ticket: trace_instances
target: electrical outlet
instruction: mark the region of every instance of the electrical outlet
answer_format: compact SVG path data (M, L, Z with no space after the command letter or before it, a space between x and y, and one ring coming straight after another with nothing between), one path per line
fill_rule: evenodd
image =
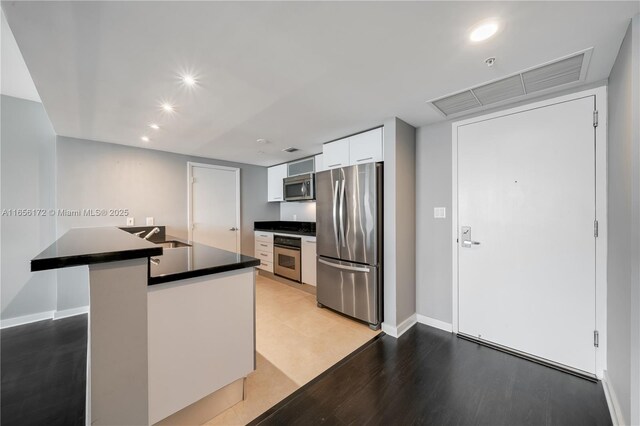
M154 218L152 217L146 217L146 226L154 226Z
M135 219L132 217L127 217L126 220L126 225L129 226L134 226L135 224Z

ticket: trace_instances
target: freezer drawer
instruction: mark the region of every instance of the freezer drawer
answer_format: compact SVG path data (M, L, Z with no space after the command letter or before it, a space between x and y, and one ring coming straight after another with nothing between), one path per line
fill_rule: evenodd
M380 324L380 291L378 271L377 267L370 266L335 260L318 256L317 261L317 299L320 304L371 324Z

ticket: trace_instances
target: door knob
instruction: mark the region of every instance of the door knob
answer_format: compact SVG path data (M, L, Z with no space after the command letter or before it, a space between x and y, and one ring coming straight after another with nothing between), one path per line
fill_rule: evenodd
M461 244L464 247L470 247L474 245L480 245L480 242L471 240L471 227L467 226L462 226L461 231L462 235L462 239Z
M235 231L240 230L238 228L234 227L233 227L228 230L233 231Z

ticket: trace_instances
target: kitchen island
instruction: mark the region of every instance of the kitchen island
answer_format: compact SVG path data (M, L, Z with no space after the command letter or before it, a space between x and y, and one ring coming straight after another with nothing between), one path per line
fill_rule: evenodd
M255 268L260 262L251 257L181 240L182 247L168 248L139 238L115 227L71 229L31 261L32 271L84 265L88 265L90 297L87 385L87 424L113 424L146 425L159 423L188 424L202 423L242 399L244 379L255 367Z

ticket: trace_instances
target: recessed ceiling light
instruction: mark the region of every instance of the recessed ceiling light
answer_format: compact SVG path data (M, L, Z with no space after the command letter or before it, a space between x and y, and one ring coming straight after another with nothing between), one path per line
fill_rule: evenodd
M155 123L151 123L150 122L149 127L155 130L158 130L160 126Z
M162 105L162 109L167 112L173 112L174 108L170 103L166 102L165 101Z
M183 83L187 85L187 86L191 86L195 85L196 81L194 77L188 74L187 75L183 75L182 78Z
M150 140L147 136L143 136L142 135L141 140L145 142L149 142Z
M497 33L499 26L496 21L485 21L485 22L474 27L470 33L469 37L472 42L478 42L483 41L491 37Z

